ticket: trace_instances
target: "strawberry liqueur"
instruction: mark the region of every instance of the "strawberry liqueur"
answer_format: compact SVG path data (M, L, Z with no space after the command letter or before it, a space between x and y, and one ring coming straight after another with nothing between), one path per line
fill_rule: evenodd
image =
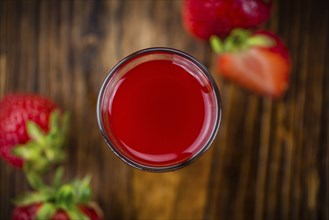
M179 168L187 164L203 153L209 146L217 131L220 117L219 106L219 94L209 73L193 58L182 52L166 48L151 48L136 53L127 58L114 67L105 81L101 90L98 102L98 119L101 130L110 148L124 161L137 168L154 171L166 171Z

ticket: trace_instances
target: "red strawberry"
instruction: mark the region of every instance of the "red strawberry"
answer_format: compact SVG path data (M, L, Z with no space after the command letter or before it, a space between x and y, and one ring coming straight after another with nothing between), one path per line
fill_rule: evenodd
M60 149L63 141L64 131L63 117L59 113L57 105L50 100L40 96L31 94L12 94L4 97L0 102L0 156L11 164L18 167L22 167L24 161L28 161L30 167L31 165L36 170L43 170L49 162L59 160L64 156Z
M186 29L199 39L208 40L211 35L216 35L224 38L227 35L235 28L252 28L257 26L269 19L272 0L185 0L183 6L183 22Z
M28 179L30 185L35 191L26 193L14 200L16 206L12 214L12 220L40 220L44 219L57 220L103 220L103 215L102 211L96 203L90 201L91 196L90 177L88 176L82 179L83 180L76 179L69 183L64 184L60 183L63 175L63 168L59 167L54 174L53 183L49 186L44 183L41 176L33 174L33 172L29 173Z
M15 208L12 215L12 220L32 220L36 219L36 216L38 211L42 206L43 205L39 203L35 203L33 204L24 206L20 206L16 207ZM91 203L87 205L79 205L78 208L87 219L92 220L102 220L103 216L102 212L98 206L94 203ZM59 209L58 208L49 219L52 220L73 220L66 211Z
M212 46L219 54L217 66L220 74L246 88L265 96L274 97L282 96L288 87L289 75L291 67L289 56L289 52L280 39L273 33L263 31L254 33L253 35L247 31L239 29L232 32L232 33L222 44L219 39L215 37L211 39Z

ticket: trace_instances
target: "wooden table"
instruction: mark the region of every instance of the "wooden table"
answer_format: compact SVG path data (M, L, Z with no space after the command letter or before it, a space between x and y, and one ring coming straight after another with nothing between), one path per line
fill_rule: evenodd
M71 131L66 150L70 157L65 163L67 178L91 173L95 200L99 202L107 219L166 219L170 220L181 219L259 220L263 219L328 220L329 198L329 80L328 64L329 56L328 4L324 1L275 1L272 17L264 27L278 33L290 48L293 65L290 88L284 98L274 101L256 96L219 77L215 69L216 57L207 44L194 39L184 31L181 21L181 1L169 0L94 1L34 0L16 1L0 0L0 96L12 91L23 91L36 92L52 98L64 108L71 112ZM139 171L126 165L109 150L100 134L96 121L95 112L96 99L102 82L110 68L124 57L137 50L153 46L166 46L180 49L194 56L206 65L213 74L219 84L223 105L223 121L216 140L210 150L200 159L191 165L178 171L158 174ZM0 160L0 211L1 219L9 219L12 207L10 200L16 195L28 189L25 179L20 171L9 166Z

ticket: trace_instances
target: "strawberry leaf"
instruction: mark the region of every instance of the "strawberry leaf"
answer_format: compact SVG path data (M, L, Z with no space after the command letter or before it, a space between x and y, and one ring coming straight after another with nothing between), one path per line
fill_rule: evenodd
M40 175L46 171L50 165L49 161L48 159L44 157L45 158L40 158L37 160L28 160L24 162L24 166L23 169L25 172L26 176L30 175L27 173L32 172L36 172L40 174Z
M61 166L57 168L54 175L52 186L55 188L59 188L61 184L62 177L64 172L64 168Z
M68 207L72 204L73 204L74 198L74 190L75 190L72 185L68 184L63 184L65 185L61 186L56 194L56 199L55 197L56 203L59 207L60 207L64 209Z
M30 172L32 171L41 174L48 170L49 167L53 164L61 162L65 159L65 153L63 150L64 143L66 138L69 117L67 113L61 114L58 110L54 110L50 115L49 124L50 131L46 133L33 121L26 121L27 132L31 140L24 144L15 146L12 151L14 155L18 156L24 160L24 164L23 164L25 172Z
M267 36L263 35L255 35L247 39L246 44L249 47L253 46L266 47L270 47L274 46L275 42L274 40Z
M39 175L35 172L26 172L26 176L29 183L31 187L37 190L40 190L45 187L45 185L43 181Z
M44 202L53 197L52 193L45 191L41 191L37 192L29 192L22 195L18 197L17 197L13 200L14 204L19 205L17 206L22 206L29 205L35 203Z
M31 158L31 154L34 153L30 151L30 148L25 145L16 145L15 148L12 149L12 153L15 155L20 157L26 160L27 159Z
M229 36L225 39L224 44L224 51L231 52L237 51L242 49L246 49L246 42L251 35L251 32L248 30L239 28L235 28L237 29L232 30Z
M89 200L91 196L91 192L90 183L91 178L88 174L84 179L80 180L77 180L73 181L72 185L75 190L75 196L74 196L76 203L85 203Z
M69 114L67 113L60 115L60 113L57 109L56 111L53 111L50 115L49 125L50 131L49 129L49 134L47 137L47 143L53 144L52 145L56 148L61 148L65 141L65 139L67 135L69 120Z
M219 53L223 52L224 46L222 40L218 37L214 35L210 37L210 44L215 53L219 54Z
M35 122L31 121L27 121L27 124L26 122L28 136L33 140L37 142L39 144L43 146L45 145L45 134L41 128Z
M239 28L235 28L237 29L232 30L229 36L223 41L218 37L216 36L211 36L210 40L210 44L215 53L220 54L226 52L235 52L245 50L251 47L257 46L260 47L264 47L266 48L274 46L275 41L266 35L258 34L253 35L252 32L246 29Z
M35 218L36 220L40 220L51 219L51 218L55 213L57 209L56 208L54 204L50 203L44 203L41 207L37 212Z
M71 207L68 209L66 209L67 214L69 215L70 219L88 220L89 220L89 217L87 216L78 209L75 207Z
M59 129L59 126L60 114L58 110L53 111L50 115L49 123L50 131L50 135L57 134Z

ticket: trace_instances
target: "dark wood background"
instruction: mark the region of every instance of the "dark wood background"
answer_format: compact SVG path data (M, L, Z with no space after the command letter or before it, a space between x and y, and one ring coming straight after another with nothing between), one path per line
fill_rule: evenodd
M9 92L18 91L36 92L52 98L65 109L71 112L71 132L67 147L69 158L65 163L67 178L91 173L95 199L103 208L106 219L169 219L206 219L237 220L241 219L270 220L290 219L299 220L328 220L329 216L329 75L328 68L329 56L328 1L275 1L272 18L263 26L278 33L290 49L293 65L290 87L287 94L281 99L274 101L256 96L219 77L214 69L216 56L212 53L207 43L197 41L184 31L180 15L182 1L159 0L103 1L26 0L22 1L0 0L0 98ZM223 120L217 139L209 151L200 159L191 165L178 171L166 173L147 173L129 167L119 160L107 147L101 136L96 123L95 110L96 99L102 82L109 69L124 57L137 50L152 46L168 46L188 52L204 63L214 75L219 85L223 104ZM9 219L13 207L10 201L13 197L28 189L25 179L20 171L9 166L0 160L0 209L1 219Z

